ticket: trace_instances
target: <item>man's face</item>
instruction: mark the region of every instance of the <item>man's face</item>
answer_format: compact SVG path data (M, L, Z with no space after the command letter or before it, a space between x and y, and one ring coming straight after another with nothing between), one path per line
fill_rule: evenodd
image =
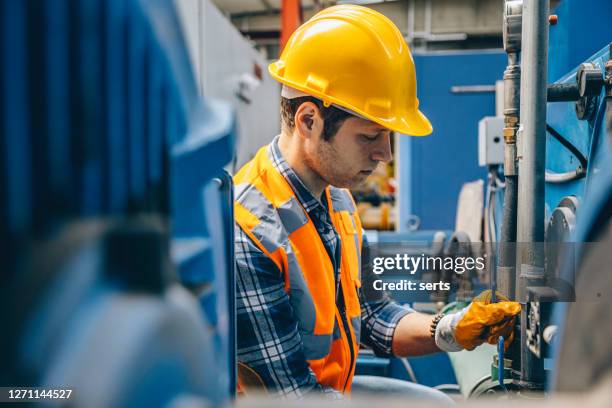
M305 159L310 168L329 184L336 187L353 188L363 182L374 170L379 162L388 162L392 159L391 146L391 131L371 121L355 117L350 117L343 122L334 136L326 142L320 134L307 146Z

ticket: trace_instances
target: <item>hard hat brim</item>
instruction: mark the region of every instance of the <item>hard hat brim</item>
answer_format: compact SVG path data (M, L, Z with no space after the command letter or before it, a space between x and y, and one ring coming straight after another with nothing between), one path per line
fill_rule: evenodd
M420 110L415 109L401 113L392 118L388 119L377 117L359 108L346 103L331 96L322 93L314 89L309 89L301 84L290 81L279 74L283 71L281 61L275 61L269 64L268 69L271 76L280 83L308 94L323 100L326 105L333 104L341 106L363 117L402 135L411 136L427 136L432 133L433 128L427 117Z

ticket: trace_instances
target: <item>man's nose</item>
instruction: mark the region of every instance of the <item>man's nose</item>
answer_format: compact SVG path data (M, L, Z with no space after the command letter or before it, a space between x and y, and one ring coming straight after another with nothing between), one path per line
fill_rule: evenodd
M384 134L378 140L370 157L374 161L387 163L391 161L393 157L391 147L391 138L390 134Z

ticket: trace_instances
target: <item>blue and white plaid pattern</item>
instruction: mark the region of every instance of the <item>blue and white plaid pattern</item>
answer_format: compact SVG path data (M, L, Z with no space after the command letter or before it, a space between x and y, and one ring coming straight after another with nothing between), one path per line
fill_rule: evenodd
M284 288L285 282L281 272L271 259L267 257L239 227L235 224L236 292L237 318L237 343L238 361L255 371L261 378L270 394L286 398L299 398L312 391L320 391L333 398L342 398L341 394L328 387L322 387L309 367L302 349L301 340L288 295ZM281 155L277 136L269 146L273 164L287 180L315 225L328 253L336 265L340 264L340 241L328 213L326 200L319 201L312 195ZM361 293L362 318L361 343L372 348L379 356L390 356L393 334L398 321L412 310L385 299L365 302ZM339 270L336 270L336 283L338 279Z

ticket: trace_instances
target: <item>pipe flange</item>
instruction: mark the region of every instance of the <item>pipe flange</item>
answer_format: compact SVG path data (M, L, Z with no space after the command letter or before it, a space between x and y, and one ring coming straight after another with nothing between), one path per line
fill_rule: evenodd
M579 199L575 196L565 196L559 203L553 212L547 225L546 232L546 242L550 242L555 243L568 241L569 238L575 227L576 221L576 215L579 205Z
M585 97L577 101L575 105L575 109L576 115L579 120L591 120L596 112L598 103L598 97Z
M578 84L579 94L580 98L597 96L599 95L604 84L604 78L600 69L595 64L588 62L590 63L584 63L580 65L577 71L576 78Z
M504 5L503 26L503 42L504 48L507 53L517 53L521 51L522 21L523 0L507 0Z
M579 202L577 196L566 196L561 201L552 214L548 222L545 234L546 248L546 269L549 276L556 277L560 277L562 264L566 259L567 254L573 252L573 244L569 243L576 225L576 214L579 206Z
M588 120L592 118L598 106L598 98L602 88L604 85L604 77L600 69L593 63L588 62L580 65L576 74L576 78L580 99L576 102L575 111L579 120Z
M612 97L612 60L611 60L607 62L605 67L606 73L605 83L606 95L608 98Z

